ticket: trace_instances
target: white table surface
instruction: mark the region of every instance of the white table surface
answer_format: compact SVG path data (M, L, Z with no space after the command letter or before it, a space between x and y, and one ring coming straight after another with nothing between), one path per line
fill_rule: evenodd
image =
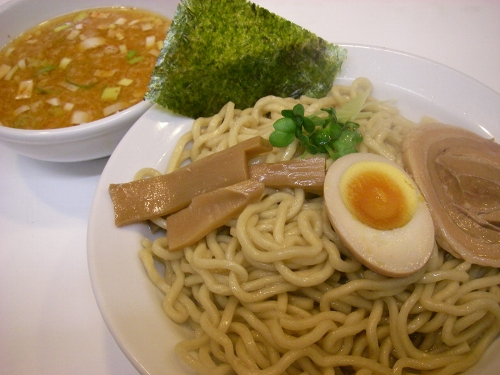
M89 278L86 255L86 228L92 197L107 158L93 161L65 164L36 161L16 154L0 145L0 374L104 374L115 375L138 374L122 353L105 326L94 299ZM416 54L444 64L464 73L500 92L500 1L441 0L332 0L262 0L256 2L321 35L327 24L336 38L330 42L374 45Z

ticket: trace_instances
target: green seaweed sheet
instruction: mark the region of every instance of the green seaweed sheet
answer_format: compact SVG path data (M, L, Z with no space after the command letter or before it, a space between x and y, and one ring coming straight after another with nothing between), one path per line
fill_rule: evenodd
M232 101L238 109L251 108L259 98L269 95L298 98L302 95L321 97L329 91L347 53L345 49L328 42L309 31L247 0L182 0L179 4L152 74L145 98L176 113L194 118L213 116L228 102Z

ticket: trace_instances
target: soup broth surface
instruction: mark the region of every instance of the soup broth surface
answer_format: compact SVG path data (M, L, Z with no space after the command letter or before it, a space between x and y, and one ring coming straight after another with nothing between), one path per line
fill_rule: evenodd
M153 68L162 46L170 21L164 17L148 11L132 8L107 7L84 10L64 15L43 23L23 33L0 50L0 125L25 129L51 129L71 126L100 119L127 108L143 100Z

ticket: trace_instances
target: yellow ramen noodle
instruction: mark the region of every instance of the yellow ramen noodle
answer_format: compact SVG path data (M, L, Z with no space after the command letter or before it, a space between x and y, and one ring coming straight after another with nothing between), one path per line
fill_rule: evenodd
M165 295L162 304L166 315L175 322L193 327L193 335L176 345L177 355L201 374L260 374L264 375L299 374L350 375L453 374L463 372L475 363L500 331L500 269L477 266L456 258L436 246L427 265L415 274L400 278L385 277L368 270L354 259L332 228L326 215L322 197L306 195L302 189L267 189L264 199L248 206L238 218L208 235L196 244L176 253L168 250L168 234L152 242L144 238L140 257L150 278ZM357 79L349 86L334 86L330 96L320 99L303 98L297 100L268 97L260 99L252 109L236 110L230 102L215 116L196 120L191 130L179 142L166 172L177 169L182 163L198 159L257 135L267 138L282 109L290 109L298 102L303 103L307 116L324 107L338 107L362 91L373 89L367 79ZM359 151L380 154L401 164L400 139L415 124L401 116L396 108L369 97L358 119L364 138ZM252 162L273 162L297 157L297 144L295 140L290 146L275 151ZM140 178L160 172L145 169L135 177ZM158 272L155 261L165 265L165 275ZM162 219L155 222L163 227Z
M131 8L108 7L85 10L69 14L53 19L25 32L3 47L0 54L0 125L24 129L48 129L66 127L99 119L125 109L142 100L147 88L151 73L162 46L170 21L162 16L147 11Z

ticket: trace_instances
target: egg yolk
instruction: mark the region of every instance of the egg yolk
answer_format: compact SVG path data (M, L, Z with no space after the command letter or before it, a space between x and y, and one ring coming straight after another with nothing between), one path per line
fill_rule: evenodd
M341 177L339 186L342 199L347 208L356 219L375 229L386 230L398 228L407 224L414 215L417 205L418 194L414 186L405 174L398 169L388 164L379 162L358 162L349 167Z

